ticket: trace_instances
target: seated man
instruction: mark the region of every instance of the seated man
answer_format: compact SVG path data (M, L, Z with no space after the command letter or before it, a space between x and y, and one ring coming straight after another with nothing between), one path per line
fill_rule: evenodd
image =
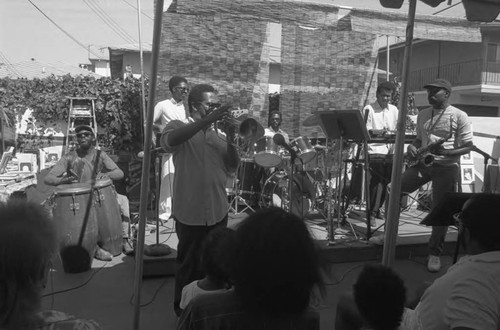
M0 329L12 330L29 329L47 330L66 329L86 329L90 330L101 329L99 325L92 321L76 318L60 311L40 311L41 296L47 282L51 266L51 260L54 256L58 247L56 230L53 223L43 208L35 204L13 199L6 204L0 203Z
M118 167L104 151L98 150L94 147L95 139L95 132L90 126L84 125L79 125L75 129L78 145L76 149L61 157L44 179L45 184L54 186L63 184L84 183L90 183L93 178L103 178L108 177L112 180L118 180L122 179L124 175L122 170ZM133 253L133 248L129 241L129 225L130 221L127 196L119 195L117 200L121 210L122 218L123 253L128 254ZM112 260L112 255L108 252L99 247L96 252L96 258L101 260L108 261ZM96 162L97 155L99 155L99 160Z

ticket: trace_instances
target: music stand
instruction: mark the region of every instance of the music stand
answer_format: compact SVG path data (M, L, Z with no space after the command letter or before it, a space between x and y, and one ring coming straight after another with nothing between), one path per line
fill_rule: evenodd
M428 226L446 226L455 225L455 220L453 217L453 215L461 211L463 206L466 201L474 195L473 193L455 193L450 192L445 194L445 195L437 205L431 209L431 212L419 223ZM460 235L458 235L454 254L453 263L456 263L458 256L460 244Z
M331 110L329 111L320 111L315 114L319 117L319 122L322 129L326 136L330 139L334 139L339 140L339 159L342 162L343 140L350 140L358 142L362 142L369 139L369 135L361 113L359 110ZM340 205L342 190L342 182L341 178L342 172L342 163L339 166L339 171L337 179L337 202L339 206L337 214L338 216L338 227L341 223L341 214ZM334 244L334 236L333 221L331 218L331 213L328 209L329 237L329 244ZM357 236L351 223L349 222L352 232L357 240Z

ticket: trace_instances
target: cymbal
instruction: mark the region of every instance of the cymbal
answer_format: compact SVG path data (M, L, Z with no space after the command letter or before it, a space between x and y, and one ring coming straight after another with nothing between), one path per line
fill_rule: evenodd
M315 114L313 114L311 115L305 119L302 123L303 126L308 127L316 126L320 126L319 118L320 117Z

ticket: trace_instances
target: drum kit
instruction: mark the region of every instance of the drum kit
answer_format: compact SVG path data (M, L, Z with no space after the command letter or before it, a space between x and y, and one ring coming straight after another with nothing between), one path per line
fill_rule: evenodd
M303 217L317 207L315 203L316 199L320 200L323 193L323 180L326 168L325 161L327 148L325 144L325 139L314 139L314 146L307 137L301 136L291 140L289 145L296 154L295 164L291 164L292 160L291 153L276 143L271 136L263 136L245 150L241 151L241 158L240 165L235 175L229 182L227 192L231 198L231 209L232 213L241 213L249 209L253 212L255 207L264 208L274 206L281 207ZM289 178L293 170L292 165L297 169L293 175L294 181L293 189L289 192ZM291 194L293 201L289 202ZM242 209L238 209L242 205Z

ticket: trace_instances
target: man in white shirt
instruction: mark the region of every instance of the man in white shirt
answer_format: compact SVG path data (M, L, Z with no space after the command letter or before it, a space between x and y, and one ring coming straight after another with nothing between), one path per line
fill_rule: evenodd
M370 171L370 181L369 185L370 191L370 213L372 217L380 218L380 209L385 200L386 190L391 176L392 160L387 157L393 154L394 149L392 144L382 143L369 143L368 148ZM378 87L376 93L377 101L364 107L364 113L367 113L366 122L367 128L372 136L382 136L389 131L395 131L399 113L397 108L393 105L389 103L395 90L395 86L390 82L382 82Z
M185 105L189 91L188 83L186 78L179 76L174 76L169 81L169 88L172 95L172 98L159 102L154 109L154 133L161 133L167 124L173 120L179 120L187 123L189 116ZM161 219L166 220L171 216L173 189L173 180L175 169L171 154L163 154L161 162L161 183L159 201L159 215Z
M284 139L287 144L289 143L289 137L287 133L283 131L280 127L282 121L282 117L280 112L278 111L273 111L270 113L269 120L269 127L265 128L265 132L264 136L271 137L278 133L282 135L283 135Z

